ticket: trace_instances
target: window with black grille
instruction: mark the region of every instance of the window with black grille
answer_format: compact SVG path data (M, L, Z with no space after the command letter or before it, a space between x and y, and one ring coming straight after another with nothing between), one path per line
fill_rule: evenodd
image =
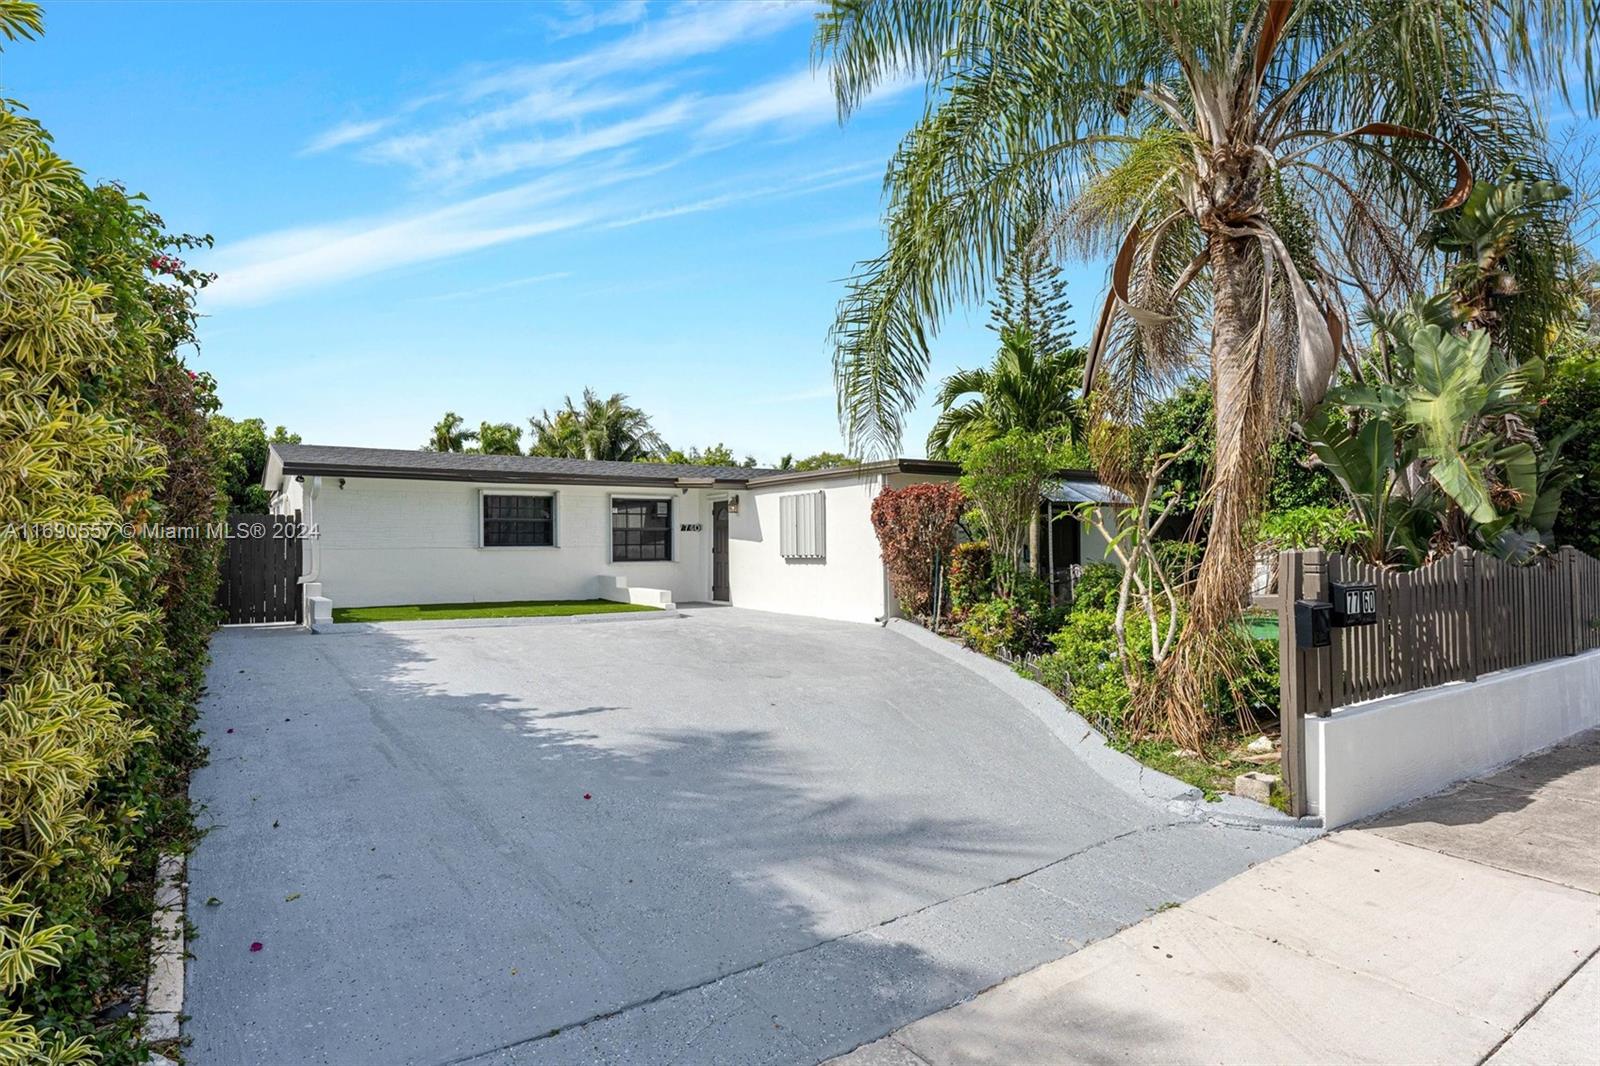
M614 498L612 502L612 557L614 561L667 561L671 560L671 501L660 499L628 499Z
M482 543L484 547L539 546L554 546L554 500L552 496L530 495L496 495L485 494L482 498Z

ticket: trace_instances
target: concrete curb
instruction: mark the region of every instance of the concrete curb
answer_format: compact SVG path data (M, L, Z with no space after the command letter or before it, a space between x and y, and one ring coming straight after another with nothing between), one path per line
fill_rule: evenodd
M1017 674L1011 667L944 638L912 622L897 618L888 621L887 628L980 676L1022 705L1100 777L1136 798L1160 806L1178 817L1244 827L1288 829L1321 829L1321 820L1313 817L1295 819L1265 805L1228 793L1215 802L1206 801L1201 790L1159 771L1110 746L1102 734L1046 688Z
M559 616L428 620L355 623L351 622L320 625L312 629L313 633L346 635L401 632L428 629L494 628L570 624L590 624L655 621L681 617L676 608L657 610L583 614Z
M154 919L155 930L151 939L151 970L147 981L142 1037L145 1044L176 1040L180 1037L180 1020L183 1012L185 953L185 860L182 855L168 854L159 858Z

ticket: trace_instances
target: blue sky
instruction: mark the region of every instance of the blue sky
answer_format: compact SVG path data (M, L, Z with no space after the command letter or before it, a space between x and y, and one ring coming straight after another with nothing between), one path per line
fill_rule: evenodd
M171 228L215 234L217 250L201 260L222 275L207 297L199 366L218 376L227 414L286 424L310 442L415 447L447 407L475 421L524 420L586 386L628 393L677 447L724 442L764 460L840 447L826 333L851 264L879 249L880 182L889 153L922 109L921 86L892 85L841 129L825 83L810 74L810 6L651 4L51 4L43 40L11 46L0 60L2 91L24 101L55 135L59 150L94 179L115 179L148 194ZM934 373L988 361L993 348L981 306L940 337ZM1094 270L1073 294L1083 319L1102 282ZM920 456L930 413L912 420L903 451Z
M528 4L47 3L47 35L0 54L0 91L27 104L92 180L114 179L148 195L173 229L214 234L218 248L200 260L222 276L207 296L198 366L218 376L227 414L289 425L309 442L414 448L446 408L469 419L518 423L586 387L627 393L678 448L721 442L766 461L840 447L826 333L851 264L880 250L880 186L886 159L923 107L920 86L890 85L841 129L825 82L810 75L811 6L745 2L551 3ZM994 346L982 306L950 321L936 342L931 378L990 360ZM1105 287L1102 264L1068 267L1078 323L1088 323ZM919 455L932 415L926 402L909 423L902 454ZM1558 101L1551 108L1553 125L1595 129Z

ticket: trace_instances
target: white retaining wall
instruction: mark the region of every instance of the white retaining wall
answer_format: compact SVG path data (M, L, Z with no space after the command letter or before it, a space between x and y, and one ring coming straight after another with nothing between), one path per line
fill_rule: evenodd
M1309 805L1329 829L1369 816L1490 770L1600 724L1600 650L1486 675L1472 683L1455 683L1340 708L1327 718L1306 718L1306 750Z

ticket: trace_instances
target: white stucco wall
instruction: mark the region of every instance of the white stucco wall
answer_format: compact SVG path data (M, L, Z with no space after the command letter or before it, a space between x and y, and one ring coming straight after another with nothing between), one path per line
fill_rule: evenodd
M274 509L282 514L298 510L319 535L307 547L307 568L316 572L320 594L341 607L601 596L601 577L622 577L633 588L666 589L677 604L711 599L712 501L740 497L740 511L729 516L729 585L732 604L755 609L861 622L877 621L885 612L886 580L870 515L871 502L886 485L894 487L951 479L907 474L873 474L809 479L750 489L689 489L579 485L482 484L463 481L346 477L342 489L336 476L281 481ZM484 492L545 493L555 495L556 547L480 548L479 498ZM614 496L673 500L674 559L668 562L613 563L610 559L610 500ZM779 499L786 494L817 491L825 493L826 554L823 559L784 559L779 551ZM1103 556L1103 543L1086 527L1082 558L1092 562Z
M793 483L740 491L740 513L729 515L730 602L754 609L870 623L884 614L884 573L870 517L870 503L882 487L883 478L875 475ZM782 558L778 546L779 498L787 493L820 491L825 493L826 556L823 560Z
M347 477L343 490L335 477L324 477L309 517L317 529L322 592L339 607L439 602L471 602L596 597L601 575L625 576L632 586L668 589L679 603L708 599L710 528L704 490L582 485L495 485L464 482ZM555 495L556 547L480 548L479 495L484 492L546 492ZM673 560L665 562L611 562L611 497L672 499ZM701 524L701 532L681 532L684 523Z
M272 500L271 513L283 515L292 515L295 511L304 511L305 483L290 477L283 479L280 490Z
M1080 560L1084 564L1116 561L1109 556L1109 546L1105 537L1094 523L1087 520L1080 520ZM1114 508L1110 506L1101 506L1096 509L1105 529L1115 531L1118 526Z
M1484 676L1474 683L1456 683L1337 709L1330 717L1306 719L1308 803L1330 828L1370 816L1550 746L1582 730L1600 726L1600 650Z

